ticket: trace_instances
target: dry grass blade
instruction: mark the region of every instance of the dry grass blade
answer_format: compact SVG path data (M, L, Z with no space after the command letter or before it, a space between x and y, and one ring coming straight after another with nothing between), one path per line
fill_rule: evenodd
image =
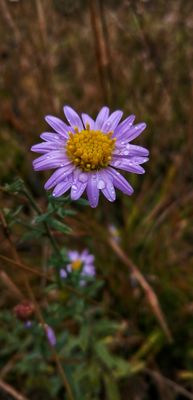
M173 381L162 375L156 371L151 370L147 368L146 367L145 371L147 374L155 380L160 381L160 383L162 383L166 385L176 392L177 393L182 395L187 399L193 400L193 394L192 394L187 390L180 385Z
M4 390L7 393L13 397L14 399L19 400L29 400L29 398L28 398L17 391L10 385L6 383L2 380L0 378L0 388Z
M109 97L106 80L105 73L106 66L108 63L107 58L106 51L103 38L102 35L102 29L98 13L98 5L96 0L90 0L89 3L90 9L90 13L91 25L93 33L95 46L96 58L97 65L101 88L101 90L103 94L103 99L106 103L107 102Z
M132 262L125 253L114 240L110 239L109 238L109 243L111 247L119 258L121 259L124 264L128 266L132 273L133 274L144 291L146 295L148 301L153 311L154 315L155 315L167 338L170 343L172 342L172 336L160 306L156 295L154 291L150 285L145 279L142 274L139 270L137 266Z

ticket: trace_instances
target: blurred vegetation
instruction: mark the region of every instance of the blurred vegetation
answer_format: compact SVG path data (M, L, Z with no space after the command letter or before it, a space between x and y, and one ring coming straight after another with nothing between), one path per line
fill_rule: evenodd
M193 14L192 1L137 0L133 1L93 0L0 0L0 51L1 145L0 150L1 200L0 333L0 399L40 400L44 399L105 400L176 400L193 399L193 250L192 245L193 189L192 185L193 171L193 70ZM62 106L67 103L80 112L86 112L94 117L105 102L113 109L123 108L125 115L136 113L137 122L147 121L148 129L136 143L144 145L150 150L151 157L144 176L126 175L136 191L130 199L120 193L115 203L111 204L101 198L99 207L95 210L89 208L86 201L71 202L68 197L55 201L43 191L43 183L50 173L34 173L31 164L33 156L29 151L32 144L38 142L39 134L47 128L43 120L43 115L52 114L62 117ZM96 256L97 278L84 287L80 287L75 276L65 283L60 281L57 271L68 262L66 249L86 249ZM13 308L25 299L34 303L36 311L29 329L16 318ZM53 327L57 338L56 348L49 347L44 330L44 323ZM116 228L113 234L110 225Z

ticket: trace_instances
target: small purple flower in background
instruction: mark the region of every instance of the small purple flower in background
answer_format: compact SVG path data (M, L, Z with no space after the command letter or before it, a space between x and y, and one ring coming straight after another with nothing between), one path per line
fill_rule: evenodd
M24 322L24 325L26 329L30 329L32 326L32 322L30 320L26 320L28 321Z
M68 251L68 257L70 261L70 263L66 265L66 270L62 269L60 270L60 274L61 278L65 278L69 275L67 274L73 271L81 271L81 275L82 277L86 276L90 277L94 277L96 273L95 271L94 260L95 259L93 255L89 253L87 249L86 249L81 252L75 251ZM80 284L84 286L84 279L81 279Z
M46 325L45 328L47 338L51 346L54 347L56 344L56 337L53 329L48 325Z
M131 115L119 123L124 112L118 110L109 115L109 107L103 107L98 114L95 122L89 115L83 113L80 118L78 114L70 106L64 106L64 113L68 122L68 125L61 120L53 116L46 116L44 120L53 128L54 132L45 132L40 135L44 142L32 146L31 151L44 154L32 162L33 166L36 171L51 169L57 169L48 180L45 185L46 190L53 188L53 196L58 197L71 189L70 195L72 200L78 200L86 189L90 206L94 208L98 205L100 189L107 199L112 202L116 200L116 195L115 188L121 190L124 194L129 195L133 194L133 189L127 181L117 170L118 169L139 174L143 174L145 172L141 165L148 160L149 151L145 148L137 145L130 144L146 127L146 123L133 124L135 116Z

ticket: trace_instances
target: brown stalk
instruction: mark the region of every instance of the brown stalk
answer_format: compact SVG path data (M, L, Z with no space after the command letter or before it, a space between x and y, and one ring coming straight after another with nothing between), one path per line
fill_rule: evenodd
M96 61L98 70L98 72L103 100L106 103L109 99L109 95L107 85L106 76L105 78L106 73L105 72L107 64L108 66L108 61L102 33L101 25L99 15L98 4L97 0L90 0L89 3L90 14L91 26L94 39L96 57Z
M21 39L21 35L19 30L13 19L11 14L10 13L8 5L7 7L7 2L4 0L0 0L0 4L2 12L2 16L3 15L6 22L9 27L13 32L16 40L18 43Z
M103 39L106 53L107 63L106 67L108 78L110 88L109 88L111 96L110 95L111 99L115 94L113 88L114 88L113 81L114 74L113 73L113 59L111 51L111 44L109 34L108 25L106 17L106 11L105 7L104 2L103 0L98 0L99 2L99 11L101 22L102 29L103 33Z
M55 96L54 97L53 78L53 71L51 58L51 54L49 50L50 46L47 29L46 13L43 7L42 0L35 0L36 9L37 13L37 17L39 28L42 44L44 56L42 64L42 69L43 79L45 79L50 105L54 111L57 111L57 100ZM48 1L47 3L47 9L48 7Z
M7 393L13 397L14 399L19 400L28 400L30 399L24 396L13 388L13 387L5 382L1 379L0 380L0 388L1 388Z
M156 371L150 370L152 369L145 368L144 371L146 373L155 380L160 382L161 383L166 385L172 389L172 390L188 399L193 400L193 394L192 394L183 387L175 382L169 379Z
M153 311L154 315L155 315L167 338L170 343L172 342L172 337L171 333L169 329L163 313L159 304L159 302L157 297L154 291L150 285L145 279L141 272L140 272L138 268L122 249L120 247L117 242L109 238L108 242L113 250L116 254L122 261L131 271L133 275L136 279L144 291L148 301Z

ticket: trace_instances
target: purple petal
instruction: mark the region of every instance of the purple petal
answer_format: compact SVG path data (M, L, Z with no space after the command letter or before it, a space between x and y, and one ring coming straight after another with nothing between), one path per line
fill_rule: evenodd
M117 126L122 117L123 113L123 112L118 110L118 111L113 112L110 116L104 123L101 128L103 132L107 132L114 131L114 130Z
M70 125L74 128L78 128L80 131L84 129L83 126L82 122L78 114L69 106L64 106L64 113Z
M127 143L123 142L125 143L119 146L116 146L115 150L113 152L114 155L124 156L126 157L139 156L146 157L149 155L149 151L145 148L140 146L129 144L131 143Z
M53 196L55 197L59 197L67 191L69 190L72 185L73 180L72 179L72 175L69 175L66 179L66 180L61 182L57 184L53 192Z
M105 197L111 202L115 201L116 197L116 194L115 189L113 184L113 180L109 174L104 171L102 171L101 170L100 175L103 179L105 183L105 187L101 189Z
M109 114L109 108L105 106L105 107L102 108L98 114L95 122L95 129L99 130L103 127L102 126L107 118L108 118Z
M71 189L71 199L73 200L77 200L80 198L84 191L87 185L87 181L88 179L87 174L78 169L76 169L73 174L73 183Z
M111 177L112 175L113 181L114 186L123 192L124 194L131 195L133 194L133 189L132 187L122 175L117 171L110 167L107 169L108 175L109 173Z
M123 136L123 140L125 140L126 142L126 140L130 142L131 141L135 139L135 138L139 136L146 127L147 126L146 123L140 123L134 126L126 132Z
M60 134L51 132L44 132L40 134L40 137L44 140L49 142L53 141L52 142L62 143L61 144L65 143L65 139L62 135L61 137Z
M95 259L95 257L94 256L89 254L90 255L88 255L85 257L81 256L82 261L84 261L86 265L87 264L93 264Z
M68 275L65 269L63 268L61 268L60 271L60 277L63 279L67 278Z
M95 267L92 265L85 265L83 268L82 273L83 275L92 276L90 277L95 276L96 272L95 271Z
M55 334L53 330L50 326L47 325L46 328L46 335L49 342L52 347L54 347L56 344L56 338Z
M128 159L118 158L115 156L114 156L110 163L110 165L119 169L122 169L126 171L131 172L138 174L142 174L145 173L145 170L140 166L136 164L131 160L133 159Z
M45 170L51 168L55 168L64 166L72 162L66 157L66 156L64 152L60 151L51 151L47 154L42 155L44 156L39 157L33 161L33 164L34 170L40 171L41 170Z
M142 164L150 160L148 159L150 158L144 157L132 157L132 161L136 164Z
M34 145L31 147L31 151L39 153L46 153L53 150L57 150L61 149L61 143L55 142L51 141L53 142L45 142Z
M51 176L47 181L44 186L45 189L48 190L55 186L56 185L62 181L60 180L65 180L69 174L71 174L75 167L73 164L69 164L64 167L57 169Z
M88 249L84 249L81 254L81 259L85 258L84 259L86 258L84 257L87 257L89 253Z
M97 187L97 175L96 173L92 173L88 175L90 176L89 177L87 187L87 194L89 203L92 208L93 208L97 207L99 199L99 190Z
M69 130L70 127L67 125L61 120L60 119L50 115L49 115L45 117L46 122L57 132L62 136L65 136L63 137L68 138L68 134Z
M131 115L128 117L117 126L112 137L117 137L118 139L122 138L122 137L127 130L130 129L133 124L133 123L135 119L135 115Z
M70 261L73 261L71 262L78 260L80 257L78 251L73 250L69 250L67 254Z
M95 123L93 119L88 115L84 113L80 116L82 116L82 119L85 127L86 129L87 125L88 123L90 128L92 131L94 128Z
M72 184L71 193L71 199L74 200L78 200L80 198L84 191L87 185L87 183L86 183L76 182L78 183L74 183Z

